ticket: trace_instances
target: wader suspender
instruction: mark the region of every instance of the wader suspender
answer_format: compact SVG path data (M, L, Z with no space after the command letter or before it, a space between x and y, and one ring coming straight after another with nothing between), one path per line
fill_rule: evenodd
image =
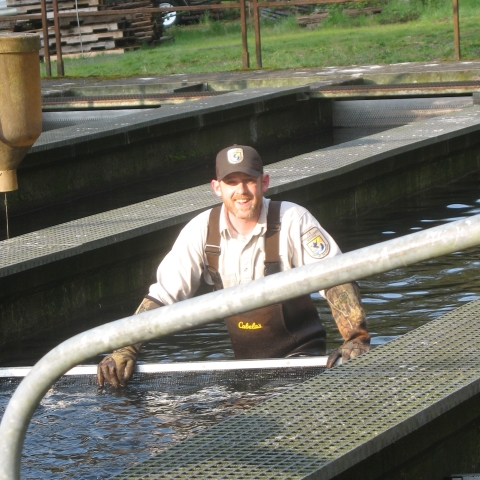
M265 276L280 272L279 240L280 236L280 212L281 202L277 201L270 201L267 218L267 229L265 237ZM223 289L223 284L218 270L219 266L219 257L221 252L220 243L220 231L219 224L220 222L221 206L217 206L212 209L210 214L209 221L207 239L205 249L208 264L207 268L214 284L215 290L219 290Z
M319 319L317 310L309 295L303 295L289 300L225 318L225 321L236 358L279 358L287 356L306 355L317 355L325 353L325 332ZM281 202L270 201L267 218L267 229L265 235L265 276L280 272L279 240L280 236L280 210ZM214 207L210 214L207 238L205 249L208 265L207 267L215 286L215 290L221 290L223 286L219 271L220 241L221 237L219 225L220 221L221 207Z

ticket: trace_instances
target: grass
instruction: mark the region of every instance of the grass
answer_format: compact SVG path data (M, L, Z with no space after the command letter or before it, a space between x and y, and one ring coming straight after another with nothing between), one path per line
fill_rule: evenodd
M293 16L277 22L263 21L261 31L263 68L276 69L365 64L380 64L425 61L430 62L454 60L452 0L389 0L381 2L382 14L352 18L342 14L343 5L331 5L328 19L319 26L309 29L298 26ZM173 27L166 33L175 37L175 41L154 47L145 46L138 50L119 55L108 55L64 60L66 75L73 77L97 76L110 77L121 77L164 74L233 71L242 69L240 26L238 20L212 21L207 17L197 25ZM480 20L480 0L460 0L460 23L462 60L475 60L480 58L480 36L477 31ZM255 49L253 27L249 24L249 47L251 66L255 67Z

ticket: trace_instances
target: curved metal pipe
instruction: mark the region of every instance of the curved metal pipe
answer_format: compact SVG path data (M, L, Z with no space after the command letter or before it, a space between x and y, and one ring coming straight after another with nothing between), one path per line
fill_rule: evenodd
M42 129L42 110L39 57L40 43L40 38L38 34L0 32L0 192L8 192L18 189L16 169L41 133Z
M232 315L330 287L475 246L480 244L480 215L471 217L354 251L326 260L273 275L242 285L215 292L103 325L75 336L56 347L41 359L17 388L6 409L0 427L0 479L19 479L21 452L29 423L38 404L51 385L70 368L95 355L124 345L152 339L184 330Z

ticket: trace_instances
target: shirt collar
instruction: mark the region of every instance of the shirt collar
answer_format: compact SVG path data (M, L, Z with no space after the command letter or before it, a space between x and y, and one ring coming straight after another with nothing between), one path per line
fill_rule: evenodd
M267 228L267 216L268 206L270 202L270 199L263 198L261 212L257 224L249 235L249 236L262 235L266 232ZM235 238L234 232L230 232L228 226L228 222L226 216L227 212L224 204L222 206L219 225L220 231L221 236L226 239Z

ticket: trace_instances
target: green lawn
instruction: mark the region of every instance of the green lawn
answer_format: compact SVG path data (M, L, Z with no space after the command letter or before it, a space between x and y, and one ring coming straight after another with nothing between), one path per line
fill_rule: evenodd
M385 5L382 14L370 17L346 18L340 14L339 6L332 7L329 21L310 29L297 26L294 16L278 22L262 22L262 50L263 68L275 69L365 64L380 64L423 61L431 62L454 60L453 25L451 0L389 0ZM176 40L153 47L148 47L118 55L105 55L75 59L64 59L66 76L122 76L229 71L242 69L240 26L238 20L222 21L211 21L207 19L196 25L174 27L165 33L174 36ZM459 0L460 4L462 60L480 60L480 0ZM251 69L256 67L253 25L249 25L249 46Z

